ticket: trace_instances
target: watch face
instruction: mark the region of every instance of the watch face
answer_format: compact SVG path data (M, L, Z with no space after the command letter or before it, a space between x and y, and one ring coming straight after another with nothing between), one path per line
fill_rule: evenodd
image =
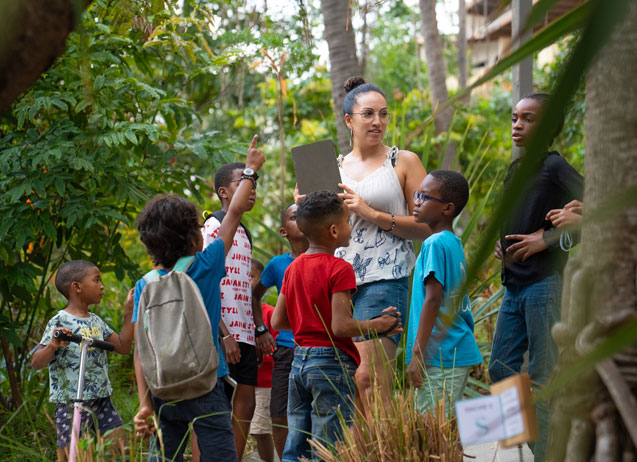
M255 171L254 170L250 168L247 168L243 170L243 174L246 175L250 176L254 175Z

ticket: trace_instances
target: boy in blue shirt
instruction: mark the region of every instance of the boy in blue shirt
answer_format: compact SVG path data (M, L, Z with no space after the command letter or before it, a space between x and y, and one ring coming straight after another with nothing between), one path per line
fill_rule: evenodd
M219 352L218 332L221 316L220 282L226 276L225 257L233 243L233 239L243 213L253 207L249 200L255 179L243 174L215 240L202 251L203 240L197 207L189 201L177 195L159 195L147 203L138 219L137 227L142 241L162 275L167 274L180 257L191 255L196 256L186 273L198 286L210 319L214 344ZM138 436L149 435L153 430L151 417L157 410L165 460L183 461L184 441L191 424L196 434L202 461L218 461L237 462L231 418L231 406L224 389L224 380L218 380L212 391L194 399L167 402L150 394L141 367L137 354L134 355L140 410L133 419ZM256 148L257 137L255 135L247 154L246 165L255 172L265 163L262 152ZM146 282L142 279L136 283L134 296L135 306L131 322L136 322L139 299ZM220 355L217 377L221 378L228 374L227 366Z
M274 442L279 458L282 458L287 435L287 420L288 380L294 356L294 337L291 330L284 330L279 332L276 338L277 349L273 354L274 364L272 375L272 382L270 408L270 413L273 425L272 431ZM268 263L262 273L260 279L253 292L253 298L259 303L266 290L274 285L280 295L285 272L288 267L298 256L306 251L309 245L308 241L304 234L300 231L296 222L297 204L292 204L282 213L281 220L280 235L289 241L292 251L285 254L273 257Z
M416 405L419 412L434 411L438 402L444 398L448 407L462 397L471 366L482 363L482 358L473 334L474 324L467 292L459 293L466 277L466 262L461 240L453 233L453 221L460 213L468 201L469 193L468 183L462 174L454 171L437 170L430 173L423 181L414 195L414 214L416 222L429 224L433 234L425 240L415 266L410 310L406 352L407 373L411 384L417 388ZM423 383L423 372L427 377Z

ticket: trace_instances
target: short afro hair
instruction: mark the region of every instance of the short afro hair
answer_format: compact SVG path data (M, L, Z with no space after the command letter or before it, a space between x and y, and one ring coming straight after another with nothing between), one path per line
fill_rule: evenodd
M555 139L561 132L563 128L565 120L565 115L563 109L559 108L558 110L557 119L549 145L553 144ZM521 98L520 101L526 99L530 99L541 103L542 107L544 108L551 98L553 96L548 93L538 92L529 94Z
M455 208L453 218L457 217L462 211L468 202L469 196L469 186L467 180L461 173L451 170L435 170L429 173L440 184L439 189L443 200L447 201L454 204Z
M240 169L243 171L245 168L245 163L241 162L235 162L233 163L225 164L216 171L214 179L214 186L216 194L221 198L219 195L219 189L222 187L228 187L232 180L232 175L235 170Z
M55 277L55 285L58 291L69 301L70 289L72 282L79 282L87 275L90 268L97 268L97 265L91 262L83 260L72 260L61 265Z
M344 213L343 208L343 201L335 192L329 191L319 191L308 194L299 202L297 210L297 224L300 230L310 239L320 234L325 226L329 226L334 223L334 218L338 217Z
M282 227L285 225L285 219L287 215L288 210L296 204L294 203L291 204L283 210L280 216L280 223Z
M264 265L263 264L260 260L253 258L252 257L251 263L254 268L258 270L259 273L262 273L264 269Z
M162 194L154 197L147 203L137 219L137 228L140 234L140 239L144 244L155 265L159 265L165 268L172 268L178 259L191 253L194 242L201 238L201 226L199 222L199 214L197 208L193 203L182 197L175 194Z

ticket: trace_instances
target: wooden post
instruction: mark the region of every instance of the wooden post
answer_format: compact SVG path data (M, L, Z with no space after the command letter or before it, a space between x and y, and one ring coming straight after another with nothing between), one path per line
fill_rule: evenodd
M533 58L531 55L513 67L512 76L512 106L514 107L522 97L532 92L533 88ZM520 35L520 30L524 27L527 18L532 6L532 0L512 0L512 35L513 49L517 49L521 44L529 40L532 35L532 30L527 31ZM521 149L513 145L513 159L517 159L521 153Z

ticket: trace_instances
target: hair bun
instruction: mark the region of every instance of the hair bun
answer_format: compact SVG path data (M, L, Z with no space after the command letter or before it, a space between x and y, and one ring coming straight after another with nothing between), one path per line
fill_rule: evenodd
M359 86L365 84L366 82L364 78L360 76L352 76L354 77L350 77L345 81L344 86L345 92L347 93Z

